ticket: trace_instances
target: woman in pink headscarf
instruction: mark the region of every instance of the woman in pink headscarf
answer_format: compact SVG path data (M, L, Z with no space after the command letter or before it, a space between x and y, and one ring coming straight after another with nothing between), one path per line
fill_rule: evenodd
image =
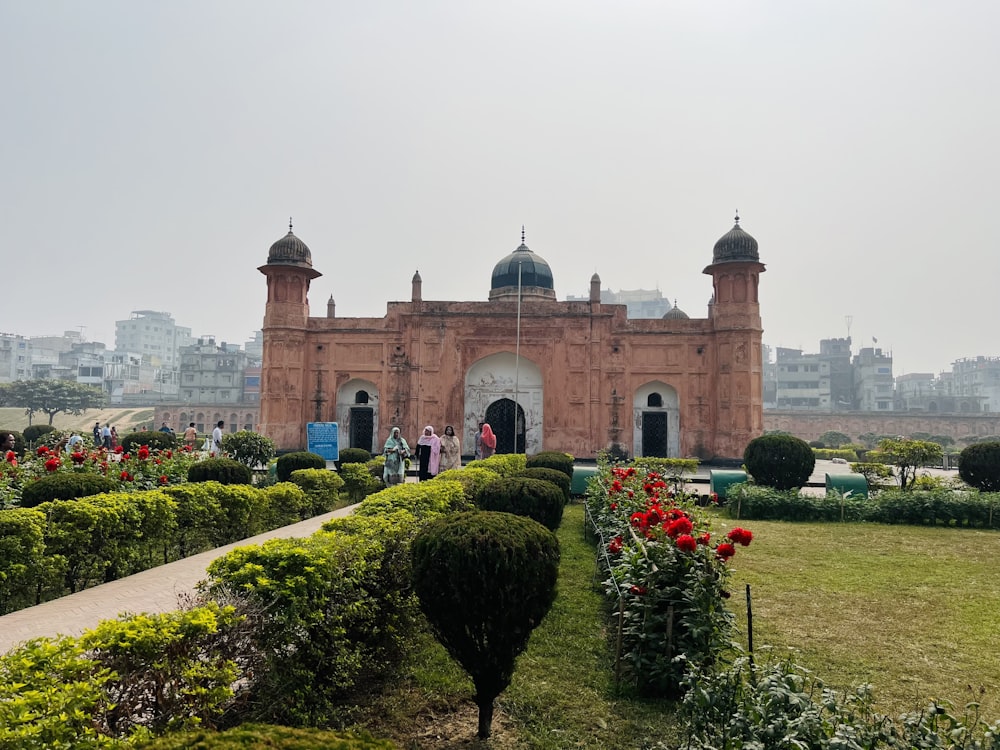
M481 435L482 457L487 458L495 453L496 447L496 437L489 424L484 422Z
M439 472L441 439L435 434L432 426L427 426L417 443L417 450L419 462L418 481L424 481L432 478Z

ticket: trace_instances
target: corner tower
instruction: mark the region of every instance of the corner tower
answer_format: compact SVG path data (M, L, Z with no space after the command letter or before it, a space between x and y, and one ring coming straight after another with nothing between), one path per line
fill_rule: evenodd
M308 292L311 280L322 275L312 267L311 252L304 242L294 235L290 219L288 234L271 245L266 263L257 269L267 277L267 297L263 326L263 355L260 400L261 404L260 431L273 439L279 445L305 445L305 438L306 374L302 354L306 349L306 333L309 316Z
M717 429L716 455L735 458L742 456L746 443L763 432L763 406L761 353L762 327L758 294L759 276L766 269L759 259L757 240L742 229L738 213L733 228L715 243L712 263L703 270L713 278L713 303L710 307L709 317L715 334L714 354L717 374L715 405Z

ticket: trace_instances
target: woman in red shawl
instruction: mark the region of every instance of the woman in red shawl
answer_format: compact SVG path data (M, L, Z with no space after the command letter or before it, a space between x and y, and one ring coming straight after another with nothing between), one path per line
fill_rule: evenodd
M489 424L485 422L483 425L481 438L482 452L482 457L487 458L495 453L496 447L496 437Z

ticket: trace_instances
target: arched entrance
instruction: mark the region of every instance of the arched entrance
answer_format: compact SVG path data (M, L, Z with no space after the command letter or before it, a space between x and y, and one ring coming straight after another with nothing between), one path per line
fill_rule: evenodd
M341 448L347 447L362 448L375 454L376 437L378 433L378 392L374 383L361 379L352 379L339 388L337 394L336 419L340 428Z
M661 457L675 457L680 455L680 443L679 436L680 424L678 395L674 388L660 381L652 381L641 386L635 393L633 400L633 410L634 426L633 443L636 456Z
M543 379L541 369L532 361L522 356L518 358L512 352L499 352L476 361L471 365L465 376L465 396L462 445L465 452L471 455L479 422L489 422L499 439L505 434L509 452L518 451L532 454L542 451L543 419ZM514 424L515 404L517 408L519 438L515 443ZM493 406L505 400L507 405ZM503 452L499 443L497 452Z
M493 402L487 409L485 421L497 436L496 453L500 454L519 453L525 453L525 415L522 407L509 398L503 398ZM516 422L515 419L515 406L516 408Z

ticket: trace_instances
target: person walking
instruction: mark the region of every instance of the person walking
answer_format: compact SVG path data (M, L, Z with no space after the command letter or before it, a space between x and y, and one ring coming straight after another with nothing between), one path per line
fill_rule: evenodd
M441 439L434 432L433 427L429 425L425 428L422 436L418 439L417 448L419 462L418 481L425 481L431 479L439 472Z
M384 445L383 452L385 463L383 474L383 479L387 487L402 483L405 479L405 460L409 455L409 448L405 440L401 436L399 427L393 427Z
M488 423L483 423L481 439L482 446L481 448L482 458L487 458L495 454L497 439Z
M457 469L461 468L461 444L459 439L455 434L454 429L452 425L447 425L445 429L444 435L440 437L440 465L439 467L441 472L451 469Z
M94 445L95 449L101 447L102 443L102 434L101 427L99 421L97 421L94 426L92 430Z
M212 451L218 456L220 456L222 452L222 446L223 434L224 420L219 420L212 432Z
M478 422L477 432L475 436L475 445L474 456L475 460L480 460L483 458L482 449L482 440L483 422Z
M101 441L99 445L107 450L111 450L112 446L112 432L109 424L105 423L100 432Z
M189 451L193 451L197 440L197 431L195 427L195 423L191 422L185 430L183 434L183 438L185 445Z

